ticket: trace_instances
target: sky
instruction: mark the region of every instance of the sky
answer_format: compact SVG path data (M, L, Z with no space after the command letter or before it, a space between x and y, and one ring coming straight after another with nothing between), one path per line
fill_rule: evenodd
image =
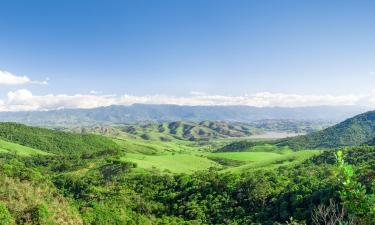
M374 1L334 0L330 1L270 0L136 0L66 0L62 1L38 0L1 0L0 9L0 111L43 110L66 108L89 108L114 104L126 105L137 103L196 105L236 105L269 106L362 105L375 107L375 24Z

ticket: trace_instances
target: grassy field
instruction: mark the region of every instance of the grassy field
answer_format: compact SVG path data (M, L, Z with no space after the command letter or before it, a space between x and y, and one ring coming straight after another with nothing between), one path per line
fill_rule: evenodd
M21 156L25 156L38 155L38 154L43 155L48 155L49 153L36 149L28 147L13 143L5 141L0 139L0 152L11 153L15 153Z
M207 146L200 146L193 142L185 141L172 141L168 142L149 140L148 141L144 140L127 138L117 138L113 139L121 148L124 152L131 153L140 153L146 155L154 155L168 153L190 153L198 151L207 149Z
M281 154L270 152L224 152L222 153L211 153L207 155L210 157L215 157L228 159L233 160L243 161L250 162L259 162L263 161L267 159L276 159L280 157L282 155Z
M301 162L313 156L321 153L321 150L303 150L295 152L288 152L284 150L279 152L238 152L216 153L211 153L207 156L214 158L225 158L223 159L242 161L246 162L245 164L237 167L228 168L222 171L231 172L240 172L253 169L273 169L282 166L300 163Z
M219 145L228 141L228 139L222 142L216 140L212 143L208 143L201 145L195 142L181 141L172 141L166 142L149 140L149 141L134 139L114 139L118 143L126 154L123 160L134 162L138 164L138 169L145 170L151 170L156 169L163 172L180 173L191 173L195 171L204 170L213 167L220 169L224 171L237 172L260 168L271 169L286 165L299 163L321 152L320 150L304 150L295 152L287 147L280 148L270 144L264 144L252 147L243 152L227 152L213 153L214 146Z
M130 161L138 164L138 168L149 170L152 169L157 169L163 172L180 173L190 173L201 170L205 170L214 167L221 167L217 162L212 161L205 157L201 157L197 155L191 154L183 154L175 153L177 154L172 153L160 155L152 156L144 155L140 154L136 154L128 153L123 159L127 161Z

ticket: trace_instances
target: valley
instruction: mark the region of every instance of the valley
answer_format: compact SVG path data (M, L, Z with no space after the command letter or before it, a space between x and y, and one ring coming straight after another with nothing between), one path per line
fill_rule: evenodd
M371 146L375 136L371 131L375 112L367 112L324 129L305 121L266 120L249 123L217 121L205 121L147 122L128 124L108 124L84 126L39 128L15 123L0 123L0 173L3 180L0 186L1 207L6 207L7 215L21 225L25 220L32 224L61 224L61 220L76 224L226 224L228 220L242 225L257 221L262 224L270 224L276 221L283 223L293 218L309 222L314 215L311 210L318 204L324 204L331 199L341 200L335 195L337 186L335 151L344 145L352 148L345 150L349 162L355 163L361 177L369 175L375 147ZM18 196L25 197L16 203L9 193L10 190ZM36 187L25 193L20 189L32 185ZM58 207L65 207L68 211L63 216ZM37 196L41 191L50 193L41 198ZM241 210L233 214L233 208ZM288 208L279 208L286 204ZM247 200L242 196L250 196ZM305 133L292 133L296 131Z

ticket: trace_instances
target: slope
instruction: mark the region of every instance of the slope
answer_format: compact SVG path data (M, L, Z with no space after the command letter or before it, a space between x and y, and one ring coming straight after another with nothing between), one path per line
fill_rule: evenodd
M86 134L76 134L56 131L48 129L32 127L14 123L0 123L0 139L10 142L52 153L60 154L75 153L94 152L108 150L113 150L118 148L116 143L109 139L98 135Z
M336 125L328 128L324 130L313 133L307 135L290 138L282 140L277 143L278 146L288 146L291 148L296 150L300 149L325 148L335 148L347 146L355 146L360 145L369 141L375 138L375 111L371 111L366 113L361 114Z

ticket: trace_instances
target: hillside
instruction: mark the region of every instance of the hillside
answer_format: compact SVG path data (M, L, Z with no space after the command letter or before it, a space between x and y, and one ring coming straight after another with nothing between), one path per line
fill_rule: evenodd
M229 121L244 122L248 123L254 121L274 119L312 120L320 120L338 122L358 114L369 110L368 108L347 106L327 106L305 107L288 108L276 107L265 107L261 108L246 106L189 106L167 105L153 105L135 104L130 106L113 106L88 109L69 109L50 111L20 112L0 112L0 121L9 121L40 126L70 126L100 124L123 124L149 121L150 122L196 121L197 122L208 120L213 121Z
M301 149L326 148L334 148L348 146L355 146L360 145L364 143L371 142L375 137L375 111L372 111L365 113L346 120L345 121L334 126L328 128L324 130L313 133L307 135L290 138L282 140L277 144L280 146L288 146L291 148L296 150Z
M249 125L241 123L232 123L212 121L208 121L197 123L192 122L176 121L177 122L159 123L150 123L142 125L126 125L120 129L126 133L136 135L141 137L146 140L154 139L167 140L174 138L193 141L198 140L214 138L242 137L247 137L257 133L257 130Z
M119 147L112 140L98 135L86 134L76 134L56 131L48 129L32 127L14 123L0 123L0 139L10 142L52 153L60 154L73 153L94 152L117 149Z
M79 225L83 224L81 216L76 208L71 204L71 200L63 197L58 190L48 178L45 174L31 168L23 162L14 158L10 158L0 154L0 224L8 225L13 224L75 224Z
M294 134L309 133L315 131L317 131L329 126L331 123L323 121L308 121L286 120L264 120L247 123L219 121L204 121L200 122L180 121L159 123L153 122L147 123L147 122L131 124L103 125L82 126L66 128L53 128L58 130L74 132L75 133L93 133L112 137L121 136L140 138L146 140L167 141L171 141L175 139L192 141L197 140L204 140L222 138L246 138L251 137L254 135L262 135L271 132L279 133L283 135L288 134Z

